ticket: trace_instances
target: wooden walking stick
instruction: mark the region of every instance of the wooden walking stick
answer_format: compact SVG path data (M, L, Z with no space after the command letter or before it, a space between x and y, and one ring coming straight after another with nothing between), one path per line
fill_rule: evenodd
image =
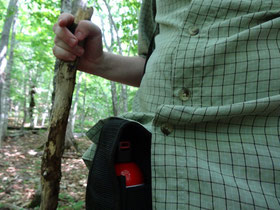
M76 74L77 60L73 62L65 62L61 61L57 72L56 81L55 98L52 112L50 121L48 137L47 141L45 145L44 152L42 159L41 172L41 178L42 190L41 203L40 210L52 210L57 208L58 202L59 189L59 185L61 178L61 159L63 154L64 148L65 136L69 113L71 106L73 91L74 91ZM82 20L90 20L93 13L93 8L87 8L85 9L79 9L75 17L74 24L76 25Z

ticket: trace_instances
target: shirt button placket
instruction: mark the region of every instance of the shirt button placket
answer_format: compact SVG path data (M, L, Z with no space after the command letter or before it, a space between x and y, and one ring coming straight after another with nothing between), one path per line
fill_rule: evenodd
M190 32L188 33L192 36L194 36L198 34L199 32L199 28L195 26L191 26L188 31Z
M174 128L173 130L173 126L169 125L171 124L166 123L161 126L161 130L163 134L168 135L173 132Z
M180 100L185 101L189 100L191 94L189 89L185 88L184 88L180 90L179 95Z

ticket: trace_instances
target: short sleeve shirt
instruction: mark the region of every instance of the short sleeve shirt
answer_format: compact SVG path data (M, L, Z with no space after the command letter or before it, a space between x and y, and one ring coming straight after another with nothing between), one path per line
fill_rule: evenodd
M146 70L136 97L133 111L122 116L140 122L152 132L152 194L153 209L280 209L280 52L280 0L156 0L143 0L139 24L139 55L146 57L156 25L160 27L155 39L155 48L147 63Z

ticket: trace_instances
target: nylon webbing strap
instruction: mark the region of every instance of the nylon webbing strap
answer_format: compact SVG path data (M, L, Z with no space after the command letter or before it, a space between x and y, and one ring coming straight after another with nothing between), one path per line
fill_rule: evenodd
M86 209L103 210L116 210L120 209L120 190L118 186L118 181L114 171L114 159L116 150L118 143L119 135L121 135L120 128L129 122L118 118L111 118L110 123L106 123L103 128L100 135L100 139L103 139L99 143L93 160L88 179L86 201Z

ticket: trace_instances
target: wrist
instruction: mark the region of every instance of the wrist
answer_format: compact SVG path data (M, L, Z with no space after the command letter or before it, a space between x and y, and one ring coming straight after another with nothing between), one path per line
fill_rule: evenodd
M106 57L106 52L102 52L102 53L98 58L93 60L89 59L85 59L84 57L81 57L78 64L78 70L91 74L95 75L100 76L100 72L104 71L106 68L106 61L105 63Z

